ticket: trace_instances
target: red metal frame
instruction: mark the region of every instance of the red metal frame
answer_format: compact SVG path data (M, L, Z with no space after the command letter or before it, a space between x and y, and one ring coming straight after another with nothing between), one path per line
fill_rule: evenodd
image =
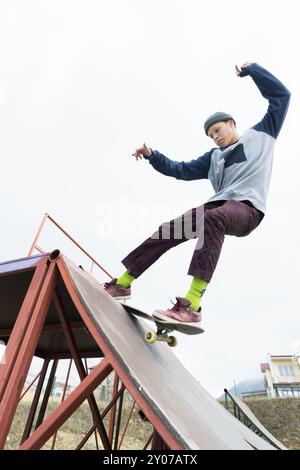
M0 448L3 448L14 416L34 353L42 331L63 331L70 353L47 353L22 438L21 449L39 449L54 434L52 448L54 448L57 430L86 398L91 410L94 423L77 448L81 448L94 431L97 449L98 447L97 432L98 430L104 449L121 448L134 407L131 409L126 426L119 442L119 435L122 412L123 395L126 388L133 399L142 409L154 428L152 437L153 445L165 446L159 435L163 435L169 448L182 450L182 446L172 435L168 429L154 413L146 401L126 374L88 315L80 301L75 288L58 250L48 255L36 244L48 219L92 261L91 270L95 264L111 278L113 277L72 237L49 215L45 213L30 250L30 256L35 249L44 255L21 260L16 260L16 270L23 271L35 268L29 287L13 328L0 330L0 335L9 337L5 354L6 362L0 366ZM63 358L72 358L82 382L44 422L44 417L58 360ZM113 369L115 373L115 382L112 400L104 411L100 414L93 392L95 388ZM73 301L83 321L70 322L63 310L62 303L56 290L56 283L59 272ZM99 347L99 351L91 352L78 351L72 331L85 325ZM48 365L52 358L54 362L34 432L30 435ZM88 376L81 358L94 357L98 355L105 358ZM59 323L44 325L51 301L54 305L59 319ZM110 411L109 429L107 433L103 423L103 418ZM10 266L8 272L5 265L0 266L0 276L6 272L13 273ZM118 415L116 420L117 401L118 403ZM149 438L145 447L150 443Z
M118 447L118 449L119 451L121 447L127 430L131 419L131 417L133 413L136 403L134 401L130 411L127 421L122 434Z
M113 397L111 401L105 409L101 414L101 418L104 419L104 418L109 411L113 408L116 402L122 394L125 389L124 385L123 384L117 394ZM96 425L93 425L82 440L78 445L75 450L80 450L87 441L92 434L96 429Z
M123 392L126 388L137 404L141 407L156 430L158 434L163 434L169 446L176 450L182 448L152 411L150 407L119 365L117 361L85 310L79 299L74 285L62 258L57 250L49 255L42 257L36 261L32 278L13 329L2 330L0 334L9 336L6 352L6 362L0 370L1 377L0 428L0 448L3 448L22 392L29 368L40 337L43 331L63 331L70 353L65 356L73 359L82 382L70 396L58 408L50 417L44 420L47 405L55 375L55 369L62 354L49 354L45 361L24 430L21 445L21 449L34 449L39 448L57 431L59 426L75 411L79 403L87 398L92 414L94 424L78 447L82 447L93 432L95 433L96 445L98 449L97 431L98 431L104 448L108 449L121 447L132 412L120 440L119 435L122 411ZM105 357L97 368L99 376L87 375L82 358L89 355L78 351L72 331L85 325L93 337L101 352ZM97 386L113 369L116 375L113 396L111 402L101 414L93 394L93 385ZM59 294L56 290L57 275L60 274L73 301L83 321L68 321L67 315L63 309ZM48 365L51 357L54 361L36 424L36 428L31 435L32 427ZM52 301L60 322L44 326L44 323ZM110 411L111 415L108 434L103 423L103 418ZM22 271L28 269L24 262L24 269L19 269L17 264L17 269ZM116 406L118 400L118 415L116 420ZM119 380L121 380L121 386L118 391ZM55 435L52 442L54 448Z
M28 256L32 256L34 249L38 249L39 252L40 250L41 249L37 248L37 245L36 245L41 233L46 222L48 217L48 214L45 214L40 225L36 234L33 242L29 251Z
M19 400L20 402L22 399L27 393L33 385L39 378L41 375L42 371L40 371L30 384L28 386L22 394Z
M11 424L27 375L43 326L54 291L57 278L57 270L56 263L52 261L49 265L44 282L42 285L37 300L35 292L31 292L31 296L27 299L29 304L30 313L33 305L32 298L36 299L35 307L31 315L29 316L26 308L23 309L22 316L19 323L23 320L23 316L25 317L24 322L27 326L21 345L14 328L12 335L14 339L19 345L18 349L14 355L12 349L7 357L8 363L5 367L7 376L3 376L2 385L7 385L2 387L2 396L0 404L0 449L4 447L5 443ZM40 281L43 276L44 270L42 269L37 281ZM17 330L21 335L22 331L18 328ZM12 355L15 359L13 365L12 361ZM10 338L9 342L15 347Z
M37 243L47 220L51 221L55 226L91 260L91 273L95 264L111 278L113 277L72 237L49 215L45 214L33 242L29 254L36 250L44 254L0 264L0 279L7 274L34 270L32 278L13 328L0 329L0 336L9 337L5 353L5 362L0 363L0 449L4 447L9 430L20 399L29 368L40 337L43 331L62 331L70 352L45 352L44 364L25 427L20 449L40 449L54 434L52 446L53 449L57 430L86 399L89 404L93 419L93 425L76 448L81 448L94 431L98 449L97 431L105 449L120 449L134 409L133 405L120 440L119 435L121 420L123 395L126 389L153 427L153 431L144 446L144 450L151 444L151 449L168 450L184 450L183 446L173 435L160 416L156 414L120 363L105 338L93 322L81 301L71 276L58 250L49 254L44 253ZM82 382L58 407L45 421L44 417L58 360L64 358L73 359ZM113 370L115 374L115 381L112 399L104 411L100 412L93 394L95 389ZM63 309L59 294L55 289L59 273L82 321L69 321L67 313ZM98 347L96 351L79 351L74 338L73 330L85 327L89 331ZM52 372L50 375L35 429L30 436L48 365L53 358ZM89 375L85 369L82 358L95 357L104 357ZM44 325L51 301L53 301L60 323ZM109 430L107 431L102 420L110 412Z
M93 370L66 399L30 436L19 448L21 450L33 450L40 449L54 433L73 413L93 392L100 382L104 380L111 371L112 367L105 358Z
M42 369L39 375L39 379L32 403L30 409L27 419L23 434L21 441L22 444L29 436L31 432L35 415L37 410L38 404L41 394L47 371L49 364L49 360L44 360L44 361ZM23 393L22 398L24 395Z
M43 422L47 409L49 402L51 391L53 388L55 381L55 375L57 370L58 364L58 359L54 359L51 367L50 374L48 378L46 388L43 397L42 401L37 418L35 425L35 429Z
M104 267L100 265L100 263L81 246L53 217L51 217L47 212L44 216L36 234L33 242L29 251L28 256L32 256L33 252L35 249L41 253L45 252L36 244L39 238L47 220L51 222L74 244L91 260L91 264L90 273L92 272L94 264L100 268L100 269L112 279L113 277Z
M111 410L110 416L109 427L109 439L112 446L113 441L113 437L115 424L116 408L116 400ZM119 378L115 372L113 391L113 399L117 396L118 392Z
M31 319L31 316L41 291L48 269L47 259L43 258L38 264L35 270L33 277L19 313L12 332L11 333L5 352L5 362L0 370L0 401L1 401L10 376L15 365L16 358L22 343L26 330Z

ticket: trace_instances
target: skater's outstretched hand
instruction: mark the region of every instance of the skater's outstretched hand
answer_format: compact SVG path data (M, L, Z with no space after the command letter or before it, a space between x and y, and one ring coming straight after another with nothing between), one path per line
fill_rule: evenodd
M135 151L132 155L133 156L136 158L136 162L138 159L142 159L144 156L149 157L151 154L151 149L144 143L142 147L137 148Z
M241 75L242 71L242 69L248 68L251 64L250 62L247 62L240 66L236 65L235 66L236 73L239 77Z

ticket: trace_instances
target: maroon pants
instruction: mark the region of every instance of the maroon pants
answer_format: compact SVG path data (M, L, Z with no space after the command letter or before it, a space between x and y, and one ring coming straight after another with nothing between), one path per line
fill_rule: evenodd
M207 203L197 208L192 209L179 217L161 225L155 233L124 258L122 262L134 277L138 277L146 270L163 254L170 249L192 238L199 238L187 274L198 277L210 282L218 261L225 235L241 237L248 235L258 226L264 216L264 214L252 206L251 202L245 201L226 200Z

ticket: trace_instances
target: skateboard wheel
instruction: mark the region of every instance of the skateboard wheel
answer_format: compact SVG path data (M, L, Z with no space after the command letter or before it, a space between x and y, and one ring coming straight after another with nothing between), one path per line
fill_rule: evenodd
M168 344L170 347L174 347L177 346L178 343L176 337L172 336L169 336L169 339Z
M152 331L149 331L145 333L145 339L150 343L154 343L157 339L157 335L156 333Z

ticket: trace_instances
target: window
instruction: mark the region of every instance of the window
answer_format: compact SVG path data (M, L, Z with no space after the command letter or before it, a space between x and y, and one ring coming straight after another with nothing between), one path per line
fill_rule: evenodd
M285 365L286 366L279 366L279 372L280 376L285 377L293 377L294 375L294 371L293 366L289 366Z

